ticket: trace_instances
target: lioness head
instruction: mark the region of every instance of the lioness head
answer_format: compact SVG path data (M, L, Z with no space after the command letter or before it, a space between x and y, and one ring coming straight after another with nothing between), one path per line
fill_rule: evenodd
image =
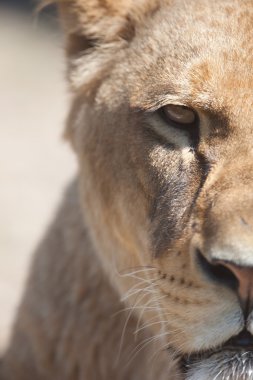
M84 216L105 269L120 293L123 300L142 321L138 328L150 328L161 347L170 349L179 360L185 379L252 379L253 364L253 127L252 123L253 109L253 0L88 0L59 0L59 7L67 37L68 72L73 94L73 102L66 133L76 152L80 163L81 195Z

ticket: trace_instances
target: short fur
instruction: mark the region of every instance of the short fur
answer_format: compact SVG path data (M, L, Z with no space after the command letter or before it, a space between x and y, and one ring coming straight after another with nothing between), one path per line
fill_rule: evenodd
M251 379L251 355L248 366L235 363L233 373L228 373L231 367L222 364L227 356L206 358L183 371L180 362L181 357L217 347L244 328L243 315L235 291L206 276L198 262L196 252L200 250L207 259L232 260L238 264L253 266L253 209L253 149L252 107L253 101L253 41L252 36L253 0L61 0L58 4L66 35L68 71L73 97L66 133L77 155L80 169L78 178L69 188L59 212L34 257L26 291L20 306L9 347L0 366L0 380L112 380L144 380L210 379ZM167 104L181 104L195 109L199 116L199 135L196 140L188 133L165 123L157 110ZM253 334L253 317L251 313L246 322L247 329Z

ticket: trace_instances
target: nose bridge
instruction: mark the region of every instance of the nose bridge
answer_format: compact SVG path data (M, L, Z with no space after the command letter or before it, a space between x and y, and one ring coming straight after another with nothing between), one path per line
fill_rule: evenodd
M240 193L240 188L244 189L248 188L248 190L253 189L253 127L252 129L251 137L245 130L245 135L243 135L243 130L241 127L239 131L237 130L230 134L229 138L212 147L211 154L208 152L204 154L208 161L210 158L211 169L206 179L203 189L205 193L219 193L225 190L231 190ZM205 152L205 147L203 151Z
M204 219L203 226L203 230L205 251L208 255L210 259L232 261L239 265L248 266L253 266L253 163L244 159L235 159L223 164L222 170L219 170L219 174L214 174L216 177L215 182L210 190L206 191L209 202Z
M241 136L238 137L238 141L235 142L237 136L233 136L233 139L230 140L230 147L226 147L224 154L225 158L221 159L221 165L218 165L218 172L216 176L216 183L215 187L219 187L223 189L230 189L234 192L240 193L241 189L245 193L250 192L250 187L252 190L253 182L253 148L252 139L247 139L246 135L242 140Z
M204 201L200 206L198 210L205 210L204 213L200 211L199 215L203 217L202 222L201 238L195 241L196 245L193 250L199 269L206 274L208 279L214 281L218 284L226 286L235 291L238 297L245 319L246 320L253 308L253 190L253 164L248 160L240 160L238 159L229 161L226 166L225 164L214 173L214 179L210 187L210 181L204 192Z

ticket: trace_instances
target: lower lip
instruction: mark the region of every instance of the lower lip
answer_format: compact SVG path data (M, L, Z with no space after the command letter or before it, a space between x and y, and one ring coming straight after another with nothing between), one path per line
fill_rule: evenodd
M228 346L224 346L220 349L218 349L214 351L208 351L197 354L194 354L183 358L183 363L184 367L186 367L195 363L210 359L214 357L225 356L231 357L235 355L244 355L247 353L252 355L252 361L253 359L253 346L242 347Z
M248 350L244 348L227 347L215 352L205 353L191 357L184 363L182 370L185 375L185 379L190 380L200 379L211 380L215 379L218 380L239 380L237 379L249 380L253 380L253 349Z

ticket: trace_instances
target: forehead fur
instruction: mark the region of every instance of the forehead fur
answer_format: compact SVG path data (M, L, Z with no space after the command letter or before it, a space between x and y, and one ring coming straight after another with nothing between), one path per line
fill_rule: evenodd
M253 4L251 0L191 0L185 1L177 0L109 0L56 0L68 37L68 52L73 57L90 47L95 47L89 54L84 56L72 65L74 76L78 77L77 87L86 81L86 71L90 80L99 71L109 63L108 69L112 68L111 62L116 59L118 51L127 46L127 54L131 59L123 58L124 70L131 65L130 76L136 75L131 92L132 104L137 107L147 108L152 107L156 99L161 98L161 92L170 92L174 88L186 101L195 98L195 102L192 106L205 105L216 109L222 105L214 102L216 98L221 98L222 94L213 94L214 89L230 88L233 93L246 87L251 89L252 78L248 78L252 64L252 46ZM126 41L132 45L121 44ZM80 70L84 75L82 80ZM117 66L121 65L118 59ZM143 92L142 85L146 88Z
M253 46L252 42L253 8L253 3L249 1L233 0L222 0L217 2L209 0L190 0L186 2L175 0L168 6L161 7L154 17L148 22L148 26L139 33L139 37L132 46L136 48L135 60L136 76L132 90L132 104L137 107L150 108L159 104L175 101L184 102L193 107L202 107L219 110L226 104L231 105L238 99L238 95L244 99L252 93L253 78L252 73L252 62ZM145 60L142 59L145 53Z

